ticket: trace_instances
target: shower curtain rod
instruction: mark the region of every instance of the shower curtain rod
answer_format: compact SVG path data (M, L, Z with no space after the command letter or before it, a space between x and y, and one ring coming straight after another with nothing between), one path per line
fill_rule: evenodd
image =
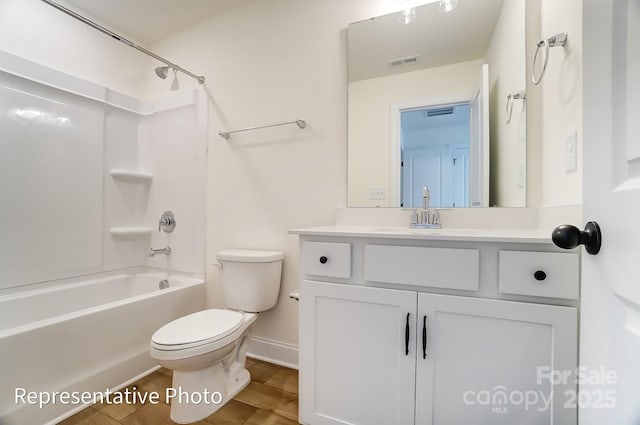
M205 76L198 76L179 66L148 50L110 30L69 9L54 1L50 0L40 0L43 2L76 19L84 23L122 43L158 60L173 69L181 72L197 80L199 84L204 84L205 80Z

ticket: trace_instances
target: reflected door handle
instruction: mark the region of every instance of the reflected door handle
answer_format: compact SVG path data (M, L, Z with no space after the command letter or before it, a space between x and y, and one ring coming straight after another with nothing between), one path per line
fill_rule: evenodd
M602 239L602 236L599 225L594 221L590 221L586 225L583 231L572 225L562 225L555 228L552 233L552 239L555 245L564 249L572 249L582 244L587 252L592 255L596 255L600 251Z

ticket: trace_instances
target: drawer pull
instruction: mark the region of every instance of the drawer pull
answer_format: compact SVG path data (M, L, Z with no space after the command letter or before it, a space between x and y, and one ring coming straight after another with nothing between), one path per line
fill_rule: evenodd
M545 280L547 276L545 272L541 270L539 270L534 273L534 278L538 281L543 281Z
M409 354L409 346L410 332L409 323L410 313L407 313L406 323L405 330L405 355L408 356Z
M326 264L328 260L329 259L325 256L321 256L319 259L319 262L322 264Z

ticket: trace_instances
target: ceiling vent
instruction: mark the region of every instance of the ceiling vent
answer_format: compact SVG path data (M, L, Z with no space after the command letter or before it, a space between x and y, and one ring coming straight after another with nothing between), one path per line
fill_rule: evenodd
M413 55L415 56L406 57L402 58L394 59L387 61L387 65L389 68L393 68L403 66L413 65L417 63L418 61L418 55Z
M428 109L426 113L426 117L433 117L453 114L454 110L454 106L447 106L449 107L444 107L438 108Z

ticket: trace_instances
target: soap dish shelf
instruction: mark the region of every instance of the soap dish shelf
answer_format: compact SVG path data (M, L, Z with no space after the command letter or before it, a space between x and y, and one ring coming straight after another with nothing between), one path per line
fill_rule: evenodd
M135 226L125 226L121 227L113 227L109 229L109 233L110 233L112 237L121 238L134 238L150 236L153 229L149 227Z
M119 180L124 181L142 183L150 183L153 177L151 173L147 172L127 170L123 169L112 169L108 172L115 180Z

